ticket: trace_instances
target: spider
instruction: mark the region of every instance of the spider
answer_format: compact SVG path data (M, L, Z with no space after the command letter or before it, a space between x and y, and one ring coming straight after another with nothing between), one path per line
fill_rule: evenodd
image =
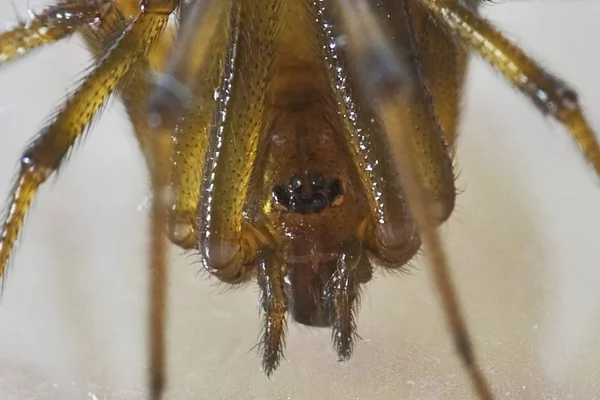
M274 233L268 229L277 226L278 221L288 221L283 223L284 227L302 227L312 216L318 221L322 213L335 213L336 210L344 210L344 207L350 207L350 211L355 209L359 212L342 211L342 215L360 217L370 208L360 202L368 202L369 193L363 193L367 198L361 198L361 195L353 192L357 187L361 187L361 180L354 175L356 172L349 172L337 163L332 170L328 170L328 157L337 161L346 159L356 162L357 154L352 155L350 150L340 150L346 148L330 139L338 137L332 134L324 135L324 138L309 136L316 131L322 132L323 130L315 129L304 121L303 131L308 136L308 144L292 143L275 135L269 137L269 144L259 143L256 162L252 163L253 167L264 162L267 166L255 167L256 177L249 172L245 178L236 175L236 179L227 182L238 182L246 179L250 184L241 185L243 187L248 187L256 192L249 194L249 199L237 206L246 219L256 222L260 220L256 215L275 216L278 218L270 220L263 226L250 225L241 230L244 234L239 247L245 251L249 249L258 254L258 259L244 260L248 262L232 263L236 267L229 272L230 243L226 241L224 246L221 241L215 245L210 243L202 244L200 236L203 231L207 240L222 231L222 228L215 228L208 223L215 218L200 223L204 230L196 226L196 212L193 212L191 217L181 210L185 211L185 206L193 203L195 208L197 203L202 207L210 207L210 196L216 196L213 203L216 204L215 209L226 208L224 205L236 198L237 191L227 194L218 190L198 202L197 193L191 194L185 189L201 187L197 180L190 184L186 179L192 178L178 176L188 173L188 169L177 169L182 163L181 160L173 162L174 180L170 185L176 188L183 188L175 190L176 194L180 189L182 194L193 197L192 202L176 197L174 210L176 211L168 216L161 205L163 190L154 190L161 195L155 196L155 208L153 209L155 223L152 237L155 241L152 249L154 250L154 270L160 271L158 267L164 264L164 247L161 246L162 229L164 226L161 221L167 225L171 240L182 247L191 248L200 244L209 268L225 281L237 282L247 277L244 273L247 271L238 268L240 265L253 265L256 261L259 265L259 281L264 292L262 304L267 320L265 321L265 338L263 342L263 363L269 374L278 362L282 346L281 331L283 330L283 308L288 307L295 319L309 325L333 325L335 343L339 358L347 358L352 350L354 329L353 311L341 311L340 307L356 308L353 305L359 289L352 286L370 280L370 267L365 264L384 264L385 267L394 268L402 265L411 257L418 246L418 238L413 234L418 223L422 230L419 231L425 240L431 240L430 252L438 261L434 266L443 267L443 260L440 257L443 257L432 226L446 219L452 208L454 189L437 193L438 185L435 175L433 180L423 179L423 174L432 173L423 170L422 167L415 168L414 163L420 160L414 160L406 165L403 164L408 158L396 157L396 166L402 166L399 171L413 215L404 204L404 197L393 195L402 192L400 186L396 187L389 182L395 182L398 178L394 173L383 168L384 179L380 179L380 184L389 185L382 193L385 198L384 206L396 205L391 208L393 218L402 223L392 223L392 229L400 229L400 232L391 231L392 239L403 238L398 250L385 245L384 238L376 229L378 225L371 226L369 222L362 219L340 221L334 218L334 228L342 226L342 233L347 233L344 223L349 223L355 229L349 243L342 240L327 230L327 226L323 225L318 230L311 231L309 236L312 237L325 231L324 237L320 237L316 243L327 247L332 236L336 239L333 241L333 250L316 249L313 242L310 245L313 246L308 252L306 244L302 244L303 230L278 232L276 228ZM344 40L348 41L347 50L340 50L339 58L342 59L350 55L358 62L358 70L353 72L356 78L348 78L348 86L352 88L352 79L355 79L357 85L364 85L364 90L350 93L359 105L366 100L356 100L366 93L381 107L373 107L373 110L369 107L358 109L355 114L359 116L359 121L367 121L367 128L362 128L365 131L373 130L367 137L366 146L373 146L376 143L377 132L388 131L391 143L386 142L377 149L368 151L383 151L381 148L388 146L401 152L404 147L394 144L392 139L397 136L403 136L401 133L407 129L402 127L402 121L395 121L394 113L390 114L390 110L409 110L408 107L397 107L398 104L402 104L406 97L400 96L403 91L402 74L396 74L396 65L394 60L387 60L387 39L379 30L375 29L380 24L386 25L385 18L382 15L376 16L377 25L367 23L361 26L358 19L354 18L352 8L347 13L342 12L330 14L329 17L333 18L334 24L328 23L337 29L347 23L348 25L359 25L361 28L356 30L343 29L347 37L340 41L341 36L328 34L327 29L324 30L323 38L327 40L324 47L333 50L329 54L329 60L335 60L335 48L345 48ZM310 105L315 102L311 85L313 78L318 80L318 74L309 78L302 74L302 69L295 76L295 70L287 71L283 79L269 81L271 89L261 89L262 93L284 93L280 97L272 95L271 104L274 110L285 110L278 113L276 111L273 121L268 121L274 125L268 125L270 129L282 129L284 131L291 125L296 126L299 123L293 119L290 121L286 110L293 110L294 116L307 111L310 116L313 111ZM158 98L158 102L154 101L154 110L158 116L162 117L154 128L157 134L153 136L140 135L140 127L137 126L138 138L148 158L155 188L162 189L164 185L158 183L166 178L161 175L170 170L171 165L168 163L161 164L161 160L167 159L163 156L168 154L165 149L170 152L169 146L161 141L155 146L148 137L168 138L167 144L172 140L170 134L162 135L160 131L172 123L167 117L170 117L173 110L169 106L175 104L175 111L183 107L182 99L187 100L181 94L159 91L165 88L171 90L174 86L164 85L164 81L158 85L159 92L152 97L149 93L144 98ZM94 40L102 40L103 36L106 41L112 43L116 38L112 30L121 31L124 21L128 23L127 18L123 16L126 12L109 15L112 9L109 6L106 11L108 14L102 14L99 21L97 15L88 15L92 27L84 25L81 30L91 29L86 37L94 51ZM574 93L550 76L533 74L535 79L548 79L546 84L551 83L547 89L549 94L559 96L554 99L550 96L550 100L543 98L544 94L537 91L535 93L538 96L538 107L549 107L548 111L556 113L562 109L555 107L559 99L568 110L573 110L577 103ZM181 143L187 140L202 140L201 135L185 136L186 121L193 121L195 115L198 118L205 118L194 114L191 116L176 115L176 118L183 118L183 121L176 121L178 140L175 145L176 150L198 149L198 143ZM393 19L396 22L400 20L400 11L413 15L418 12L436 12L435 1L428 5L424 2L405 8L392 9L397 5L388 2L388 7L392 7L391 13L397 17ZM160 351L161 341L154 341L153 351L153 372L156 396L160 393L162 371L160 371L162 351ZM127 107L127 90L136 92L136 100L140 89L136 84L147 84L147 74L141 78L134 74L126 77L126 81L121 88L121 94ZM480 376L477 366L471 363L467 363L475 379L480 398L490 398L486 385ZM192 65L186 65L188 59L195 60L193 57L186 58L187 61L174 64L175 67L185 67L181 76L182 70L171 71L173 74L165 74L168 79L176 76L181 81L190 78L185 68L192 68L192 72L201 67L192 63ZM384 157L375 157L375 162L367 165L357 165L355 171L370 171L370 168L378 168L378 165L383 164L382 160L394 159L398 154L390 154ZM432 157L437 162L445 157L445 160L440 165L446 165L442 170L448 168L448 152L446 150L444 140L438 141L438 154ZM471 8L459 4L444 5L444 7L455 8L456 15L477 18ZM297 254L293 250L282 250L286 244L277 238L277 234L287 233L293 238L291 246L297 244L300 249ZM418 42L419 34L400 46L401 42L395 35L393 45L401 47L396 49L398 53L405 54L407 47L414 46ZM135 124L135 112L141 113L140 124L148 123L146 111L135 104L132 108L131 99L128 110ZM459 339L459 349L464 358L471 357L467 346L466 332L456 332ZM455 297L451 289L442 290L442 294L446 296L445 304L450 306L448 310L457 314L459 308L453 303ZM283 157L275 157L276 159L272 161L267 157L274 156L289 155L289 164L281 164L282 176L278 176L276 170L271 170L272 166ZM217 95L211 90L210 93L193 92L192 101L198 98L214 96L214 101L220 99L226 91L217 92ZM445 139L452 146L454 139L455 121L444 129ZM6 256L10 253L10 239L17 234L10 235L10 218L3 244ZM303 88L300 91L292 89L294 96L289 97L286 90L280 90L280 86L285 89L290 84L287 80L292 75L294 84ZM423 71L417 68L409 74L408 82L423 82L422 78ZM434 29L437 25L431 25L425 28L415 26L419 19L409 20L410 23L403 29L414 30L414 32L420 32L419 29ZM223 18L225 14L228 18L232 14L223 12L220 7L209 11L214 14L212 21L219 21L217 17ZM270 287L268 284L280 281L283 288L293 293L288 293L285 296L276 294L278 287ZM417 146L417 153L422 155L424 151L431 151L431 138L425 139L425 147L419 147L419 143L413 144ZM34 153L25 152L22 164L25 168L21 170L27 172ZM390 69L378 70L368 63L372 60L373 52L379 62ZM443 108L446 106L456 107L457 101L440 103L436 111L443 116ZM597 144L593 143L587 153L591 161L596 160ZM317 7L314 10L320 17L327 18L327 7L333 6L325 4L323 9ZM335 124L335 121L330 121L328 117L326 126L329 131L344 130ZM313 160L318 167L317 171L308 171L306 158ZM456 315L451 327L462 330L460 315ZM232 52L240 51L245 57L260 56L262 53L244 53L243 40L240 49ZM201 27L209 26L199 33L204 35L217 34L210 31L210 23L200 24ZM307 300L307 293L325 293L322 298ZM157 324L151 332L160 334L161 318L152 319ZM108 46L105 42L100 47L96 41L96 54L102 54ZM285 64L285 59L274 58L279 61L273 63L279 68L290 68ZM373 79L379 75L371 73L377 71L386 79L384 88L379 81ZM435 135L439 140L442 138L440 128L435 128L436 119L433 119L429 123L433 123L432 131L437 129L438 133ZM365 34L368 46L361 42L361 35L353 37L353 33L360 32ZM352 121L353 111L340 112L346 117L346 122ZM252 201L253 197L262 193L269 193L269 197ZM283 263L290 271L285 271L283 268L276 268L272 266L281 263L280 257L284 259ZM247 205L262 204L266 208L258 211ZM186 81L187 87L196 90L194 81ZM381 213L380 220L386 220L383 206L377 211ZM343 18L337 21L335 16L346 15L349 22L344 22ZM353 105L353 102L345 99L337 104ZM210 209L208 208L200 214L206 216L211 216ZM365 254L355 254L356 249L365 248ZM318 103L324 109L331 107L330 103ZM287 274L287 278L293 282L290 284L284 277L270 274ZM198 108L208 114L214 113L212 109ZM414 124L422 128L427 125L424 121ZM344 71L347 67L336 66L335 71ZM433 87L434 102L435 101L436 89L434 83L429 83ZM314 152L315 148L328 150L322 153ZM448 182L453 182L452 173L446 177ZM427 201L411 201L410 199L427 198ZM252 13L246 15L241 11L241 18L244 22L244 15L253 17ZM28 150L35 148L40 141L36 141ZM300 275L313 270L315 275ZM433 7L419 11L418 6ZM456 109L448 111L451 116L456 114ZM299 161L295 161L294 155L301 154ZM414 88L410 90L412 94L409 99L414 99ZM239 110L244 108L237 105L231 109ZM442 18L437 22L443 26L445 20ZM311 268L300 268L299 265L310 265ZM160 284L164 279L155 279L156 284ZM102 21L111 21L103 28ZM308 54L309 50L305 50L307 53L302 53L302 49L298 49L299 54ZM330 76L329 79L341 79L339 76ZM370 15L362 9L360 15ZM435 73L431 76L431 82L435 82ZM336 90L343 90L342 85L336 86ZM25 193L26 190L16 191L15 194ZM254 106L260 102L246 102ZM331 266L332 260L336 262L336 268ZM319 87L324 87L326 82L320 82ZM441 125L445 123L444 118L439 119ZM254 268L248 267L248 273L254 271ZM324 20L321 20L321 26L326 27ZM428 102L426 99L421 100L422 105ZM215 134L209 136L212 139L219 136ZM211 43L218 42L218 35ZM10 216L20 215L11 211ZM262 24L250 24L253 28ZM458 83L454 86L454 91L460 86ZM349 262L352 267L347 267L344 263ZM324 95L317 96L320 102ZM265 170L274 176L265 175ZM438 279L443 270L438 270ZM73 4L67 4L71 11ZM446 29L453 29L450 23ZM165 97L174 94L176 96L172 98ZM160 307L153 307L153 310L160 310ZM458 47L450 50L458 52ZM592 133L584 130L584 133L591 135ZM350 142L357 139L346 138ZM371 195L376 194L379 195L375 189ZM218 58L212 61L219 64ZM374 257L375 262L366 256ZM182 27L192 26L184 23ZM419 182L426 184L421 188ZM318 276L320 270L324 277ZM112 49L118 53L118 47ZM419 211L419 205L425 206ZM156 288L160 294L160 285ZM302 119L310 122L311 118ZM374 125L369 128L369 121ZM436 218L436 221L432 221L431 216ZM396 132L396 136L392 135L390 132ZM161 168L155 168L156 165L163 166ZM356 274L346 276L344 273ZM424 61L420 68L427 64ZM285 166L288 165L290 170L286 170ZM302 292L303 289L308 289L308 292ZM531 86L527 86L527 90L531 90ZM77 114L78 118L85 114ZM193 124L193 128L201 125ZM215 167L224 163L216 163ZM406 228L408 235L404 237ZM294 284L294 282L302 282L302 284ZM262 18L258 13L256 18ZM127 57L133 57L130 52ZM185 53L187 57L193 54ZM114 76L109 74L109 80ZM553 92L550 89L560 89ZM312 222L312 225L317 225L317 222ZM240 98L232 95L233 99ZM110 57L103 58L110 61ZM464 63L464 59L457 64ZM243 139L236 136L236 140ZM300 163L300 167L293 162ZM193 170L188 163L189 170ZM293 291L300 290L300 294ZM241 160L246 160L246 157L242 157ZM284 257L280 254L283 253L287 255ZM225 159L232 161L231 157ZM172 153L179 156L178 152ZM433 183L432 187L426 186ZM265 54L271 54L268 50ZM415 117L409 113L409 117ZM245 127L252 124L244 124ZM44 172L44 180L47 174ZM371 188L375 185L371 182ZM83 8L88 7L86 3ZM295 16L300 15L294 12ZM415 76L422 76L417 79ZM311 90L304 90L309 87ZM218 196L225 196L219 199ZM269 24L265 25L265 30ZM125 33L124 41L127 37ZM344 51L349 53L344 55ZM446 92L442 92L442 97ZM213 155L217 159L218 155ZM154 121L151 117L150 122ZM358 131L355 127L354 132ZM341 305L337 302L342 301Z

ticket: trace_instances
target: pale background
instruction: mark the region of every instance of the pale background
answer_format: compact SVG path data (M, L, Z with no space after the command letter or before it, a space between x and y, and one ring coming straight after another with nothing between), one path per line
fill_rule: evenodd
M465 105L464 125L459 148L460 186L464 189L452 220L442 229L480 361L498 399L600 399L600 186L560 128L538 115L535 109L479 60L472 66ZM148 192L147 176L121 104L113 103L58 177L42 188L10 272L0 307L0 399L144 399L145 388L146 238L147 211L138 209ZM358 325L362 339L348 364L337 364L328 331L290 325L285 361L270 382L262 375L254 347L259 333L257 289L253 286L229 292L198 273L199 265L173 247L172 253L169 346L169 399L472 399L467 381L453 352L423 261L411 276L378 275L365 289ZM582 103L596 129L600 129L600 61L600 4L596 1L553 1L503 3L485 10L512 38L579 90ZM69 40L0 70L0 192L6 194L21 151L90 59L79 40ZM0 26L16 18L10 0L0 0ZM25 1L15 0L22 16L26 8Z

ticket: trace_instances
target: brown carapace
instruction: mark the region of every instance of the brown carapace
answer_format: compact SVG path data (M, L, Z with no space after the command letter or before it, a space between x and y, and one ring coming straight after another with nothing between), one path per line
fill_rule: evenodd
M162 396L165 378L164 335L166 283L165 228L171 241L182 248L199 250L206 269L225 282L236 284L256 277L261 290L264 321L261 349L264 371L271 375L282 357L287 315L305 325L331 327L334 345L341 361L351 356L356 332L355 320L361 284L370 281L374 267L401 269L425 243L433 276L457 351L480 399L493 398L476 362L436 229L453 212L455 196L453 160L461 91L469 51L477 52L545 114L562 123L600 176L600 146L578 107L576 94L563 82L544 70L477 13L477 0L195 0L185 3L169 0L64 0L0 35L0 62L10 61L38 47L80 32L97 60L93 68L24 153L2 229L0 247L0 277L4 274L28 209L39 187L52 175L112 94L121 96L151 174L153 193L151 234L150 382L153 399ZM180 17L180 24L169 23L172 14Z

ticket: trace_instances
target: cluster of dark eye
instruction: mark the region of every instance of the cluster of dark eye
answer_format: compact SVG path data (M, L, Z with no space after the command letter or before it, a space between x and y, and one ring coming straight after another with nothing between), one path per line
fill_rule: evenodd
M320 173L307 173L302 176L294 175L291 179L288 184L284 184L276 185L273 189L272 195L277 205L283 206L287 211L305 214L317 213L331 206L339 205L343 198L343 189L342 184L339 179L332 179L328 182Z

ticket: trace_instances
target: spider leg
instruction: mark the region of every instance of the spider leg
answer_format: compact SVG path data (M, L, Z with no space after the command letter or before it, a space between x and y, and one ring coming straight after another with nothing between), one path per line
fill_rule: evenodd
M411 68L397 58L396 54L383 34L379 29L379 25L365 2L354 0L339 0L340 8L347 28L350 50L354 53L365 89L375 101L385 128L392 154L395 160L410 208L414 214L421 237L428 251L433 280L437 288L450 330L455 340L456 347L479 398L488 400L493 398L491 391L476 361L462 312L450 274L449 264L436 228L436 221L427 206L428 202L427 192L421 180L416 155L412 150L412 139L409 135L412 131L407 115L415 90L418 90Z
M354 83L354 75L345 73L353 63L351 54L342 46L337 46L338 38L345 33L336 26L344 26L339 20L339 15L333 2L319 2L323 8L316 10L318 22L325 32L327 57L331 61L335 95L341 114L345 118L343 133L351 151L371 212L364 226L364 231L358 235L387 267L400 267L411 259L421 244L414 219L407 207L393 164L379 161L391 159L387 144L381 133L383 127L371 106L372 98ZM454 175L445 134L438 120L436 106L440 100L445 100L458 91L440 89L438 80L435 86L429 86L427 71L420 64L422 53L418 53L415 43L407 42L413 32L404 10L397 2L383 1L378 4L378 21L385 23L394 34L394 51L407 51L414 63L415 74L418 78L419 87L415 91L407 116L413 129L412 149L419 155L416 166L427 193L428 206L439 224L448 218L454 207L455 196ZM455 115L450 115L452 110L443 109L450 136L454 136ZM436 89L437 98L432 97L432 88Z
M445 133L442 129L437 107L441 102L435 103L432 88L435 87L439 92L439 87L431 85L430 78L436 78L428 74L434 67L424 63L424 49L418 46L416 22L422 22L423 16L413 13L413 6L411 1L404 2L403 6L399 6L397 0L382 1L373 17L391 33L390 50L405 57L405 65L414 79L415 85L407 113L407 124L411 130L411 147L416 155L415 160L418 174L424 188L430 212L438 225L447 220L454 209L456 193L454 182L455 178ZM457 115L449 113L454 109L444 105L441 109L444 113L448 130L448 135L453 139ZM460 66L451 64L447 73L457 71ZM455 87L449 90L451 97L459 90Z
M11 193L9 206L0 235L0 277L3 275L22 226L28 208L39 187L59 166L75 142L86 129L94 116L102 107L106 100L137 60L146 53L156 39L167 22L168 15L156 14L147 11L142 13L116 41L114 46L102 59L76 90L71 94L48 126L43 129L22 155L20 170Z
M580 109L576 92L560 79L546 71L520 49L501 34L490 22L479 16L471 9L460 2L435 0L419 0L422 7L430 13L450 35L457 38L469 48L476 52L501 73L520 91L530 99L542 113L555 119L565 127L579 147L584 157L594 168L596 174L600 179L600 145L596 136Z
M199 247L208 269L223 281L235 283L247 278L249 272L244 265L253 265L260 244L270 242L254 227L244 223L244 211L251 175L254 168L260 138L268 121L264 117L265 106L273 55L275 50L278 15L280 0L263 0L253 3L239 2L239 24L234 28L237 33L233 51L228 63L237 67L225 77L218 99L222 106L219 118L210 136L199 203ZM256 12L257 8L263 11Z
M8 212L2 229L0 245L0 277L3 275L22 226L25 214L40 185L58 168L75 142L87 128L95 114L102 108L108 98L127 74L150 50L160 36L168 21L169 16L177 5L176 1L159 1L147 0L142 3L141 12L117 39L91 72L70 96L49 125L36 138L21 157L21 169L12 192ZM153 355L158 354L152 361L152 393L155 398L159 398L164 384L164 340L153 341ZM152 313L151 318L156 321L156 316ZM165 249L157 248L158 252Z
M397 261L402 265L411 258L421 245L412 216L408 211L400 189L394 186L395 176L390 171L388 163L380 161L389 159L386 149L386 145L376 133L381 128L377 123L377 116L369 105L369 99L363 96L361 90L353 84L353 80L345 72L350 62L350 56L341 51L342 47L338 45L338 38L343 36L343 31L334 28L338 24L337 15L334 2L314 2L315 6L314 12L317 23L323 32L324 41L320 47L326 50L324 57L328 63L334 98L339 108L339 114L343 117L340 130L345 142L349 144L349 151L367 201L370 212L357 235L366 243L367 247L375 251L380 259ZM346 99L358 99L350 102Z
M169 159L172 152L171 137L168 131L164 129L153 129L153 143L149 153L154 162L151 172L152 203L150 211L150 254L149 269L150 281L148 295L149 299L148 312L149 319L148 330L150 362L149 373L150 395L151 399L156 400L161 399L164 391L165 382L166 330L166 307L168 282L167 265L167 244L164 235L164 227L166 226L168 209L172 201L172 193L169 186L169 180L171 172L171 166Z
M172 171L170 182L174 197L174 204L169 209L167 232L172 242L185 249L198 248L197 222L202 172L204 166L209 137L212 127L218 123L225 106L223 100L219 100L226 89L224 81L233 67L231 60L234 43L231 26L236 24L237 13L231 13L232 2L225 1L213 2L221 7L210 8L206 1L195 2L183 23L174 48L153 50L161 53L162 58L169 61L153 87L151 95L145 87L149 86L148 80L138 76L124 91L122 96L127 107L132 109L131 117L141 142L147 142L148 134L145 117L137 118L139 98L150 99L150 113L157 113L171 127L168 131L173 132ZM147 145L143 145L150 170L155 169L147 152ZM219 99L215 99L215 93L219 93Z
M216 2L222 7L213 7L215 4L214 0L198 0L191 5L178 32L176 45L171 48L167 64L157 84L150 106L151 112L159 112L162 118L169 117L170 121L162 121L162 125L166 123L175 126L178 120L196 105L202 106L204 104L193 104L192 94L204 81L200 76L204 74L207 66L211 64L208 55L208 48L214 45L212 39L216 38L221 39L229 39L229 35L221 33L228 27L226 16L230 14L231 7L227 7L223 5L232 5L226 1Z
M359 298L359 265L365 256L360 242L353 237L345 241L343 248L337 261L337 268L330 282L331 290L326 291L331 294L330 305L329 303L332 326L332 338L340 361L344 361L349 359L353 350L356 333L356 323L355 319Z
M410 0L404 3L411 16L409 20L412 24L409 28L412 34L410 39L415 41L416 47L413 51L423 72L432 93L434 108L437 113L437 119L451 151L455 154L456 141L461 108L461 91L464 82L469 53L467 49L460 45L441 28L438 24L434 23L428 13L419 6L415 6L419 0Z
M154 132L151 128L147 104L156 86L151 78L154 70L162 70L171 47L172 35L164 34L155 40L155 46L151 48L138 60L134 69L126 76L126 80L120 84L119 91L139 144L145 156L148 167L151 172L151 184L154 195L151 209L150 242L151 265L149 291L149 315L148 337L150 365L149 378L151 398L157 399L162 396L165 378L165 321L167 277L166 266L166 244L163 237L167 209L164 203L156 199L168 200L169 194L175 194L179 198L179 190L175 186L173 193L167 192L165 188L171 173L177 176L177 172L194 163L181 163L181 154L188 156L190 148L184 147L188 152L171 149L171 138L162 131ZM120 24L99 29L87 29L83 31L87 46L98 59L113 46L113 39L123 21L121 9L127 10L128 2L122 2L119 9L113 8L101 22L114 20ZM164 162L172 155L173 163ZM189 133L182 137L190 138Z
M45 45L51 44L70 36L83 26L102 20L103 16L109 9L113 8L112 0L93 0L89 1L75 0L68 0L45 9L41 13L34 15L32 19L26 23L20 23L5 32L0 33L0 65L28 54L35 49Z
M270 376L278 366L283 352L284 344L284 338L286 327L287 299L284 286L284 279L287 273L287 265L278 261L275 252L268 247L264 247L259 250L257 257L258 261L258 282L262 295L261 305L264 316L264 321L262 339L260 346L263 352L262 357L263 369L268 377Z
M164 55L170 55L166 68L161 78L149 93L147 84L138 82L145 95L150 94L147 126L143 121L137 125L138 136L147 146L142 146L150 168L153 194L151 232L151 274L149 314L150 370L151 398L158 399L162 396L165 377L165 331L167 288L167 254L164 230L168 222L170 236L173 242L188 248L197 246L194 218L194 212L198 202L201 171L208 142L208 133L219 103L213 99L215 87L219 86L227 69L232 67L226 57L230 50L228 46L221 46L221 57L209 54L204 46L193 47L189 40L200 37L200 43L213 43L210 37L227 38L229 30L222 29L217 32L203 21L212 14L199 11L199 15L192 14L181 26L181 31L172 49L167 52L166 48L159 50ZM126 104L136 97L135 93L125 93ZM193 30L192 39L184 33ZM195 10L204 2L198 2L193 6ZM194 80L199 78L202 84L197 86ZM184 71L190 74L183 76L178 73Z

